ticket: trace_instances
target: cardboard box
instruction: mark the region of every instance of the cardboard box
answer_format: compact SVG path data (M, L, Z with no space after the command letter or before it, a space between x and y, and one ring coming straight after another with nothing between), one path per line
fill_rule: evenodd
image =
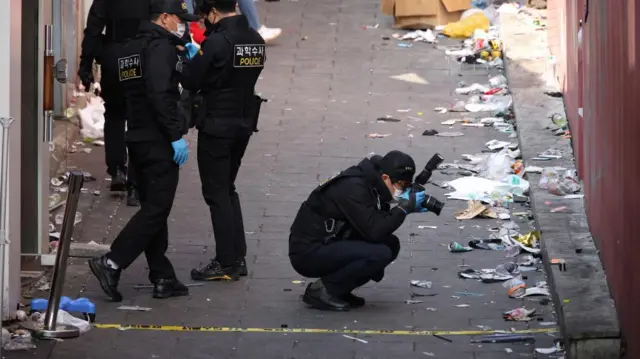
M394 28L407 29L417 29L432 28L439 25L445 25L451 22L459 21L462 13L466 10L471 8L471 0L381 0L381 10L385 14L394 16Z

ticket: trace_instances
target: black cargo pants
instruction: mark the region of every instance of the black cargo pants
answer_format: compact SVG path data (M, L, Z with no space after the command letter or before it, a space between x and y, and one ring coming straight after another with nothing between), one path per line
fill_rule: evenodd
M152 283L157 279L168 279L175 278L174 268L165 253L168 247L168 229L167 222L174 200L179 178L179 167L173 160L173 148L168 141L157 141L153 142L129 142L128 147L133 167L137 174L137 188L140 197L141 207L118 235L111 246L111 252L106 256L124 269L131 265L144 251L149 267L149 278Z
M290 257L293 268L301 275L310 278L321 278L325 287L330 294L339 297L350 293L355 289L365 284L371 280L378 282L384 278L384 269L397 258L400 248L399 239L394 235L390 235L381 243L374 243L353 239L336 241L316 247L309 252L295 255Z
M202 186L203 197L210 209L211 217L216 245L216 259L223 267L234 266L237 260L246 256L246 242L240 200L234 184L245 152L249 142L250 136L234 138L222 138L209 135L199 130L197 151L198 165Z
M127 174L129 183L135 183L135 171L127 171L127 150L125 142L126 114L125 99L119 85L119 76L118 72L117 61L122 44L117 42L110 42L105 44L103 51L100 57L101 73L101 95L105 103L105 121L104 130L105 156L108 174L114 176L119 170Z

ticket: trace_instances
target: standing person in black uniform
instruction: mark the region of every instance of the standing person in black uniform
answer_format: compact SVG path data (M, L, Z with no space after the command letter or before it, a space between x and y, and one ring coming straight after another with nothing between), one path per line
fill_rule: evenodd
M415 171L415 163L410 156L399 151L391 151L386 156L363 160L356 166L350 167L314 190L300 208L292 226L289 242L289 255L293 268L303 276L320 279L308 285L303 298L304 302L318 309L344 311L365 305L365 299L351 294L353 290L372 280L380 282L384 275L384 270L398 255L400 248L399 239L393 234L402 224L409 213L427 211L422 207L425 197L424 191L411 191L405 195L406 199L400 197L411 185ZM399 205L391 209L389 204L395 198Z
M194 280L235 280L247 275L245 235L239 198L234 183L251 135L255 131L262 99L255 94L255 85L264 66L265 56L265 42L256 30L250 28L246 17L235 13L236 0L204 0L200 5L200 11L206 15L207 36L201 46L201 50L184 69L182 83L185 88L199 94L203 103L199 106L196 124L198 131L198 164L202 185L203 196L210 209L216 245L216 258L204 267L192 270L191 275Z
M195 17L187 12L185 4L179 0L151 0L151 21L142 22L138 36L124 45L116 61L119 79L127 102L127 109L130 116L126 139L133 167L137 174L141 203L141 208L131 219L113 242L110 253L89 261L90 269L99 281L106 294L114 301L121 301L122 297L117 288L121 271L130 265L144 252L148 263L150 280L154 285L153 298L161 298L188 295L188 288L177 279L171 263L165 254L168 246L168 231L167 220L172 207L179 178L179 168L188 160L188 146L183 136L188 129L179 111L180 95L178 87L182 63L178 55L178 48L183 49L185 45L182 39L185 29L185 21L192 21Z
M87 92L93 81L93 64L94 60L101 65L101 95L105 102L105 118L104 135L107 172L111 177L110 190L116 192L127 191L127 204L131 206L138 206L139 202L135 187L135 177L132 171L127 171L127 155L125 141L125 126L126 120L124 99L119 85L117 64L117 54L126 40L134 37L137 33L140 22L149 18L149 0L94 0L90 8L82 45L78 75Z

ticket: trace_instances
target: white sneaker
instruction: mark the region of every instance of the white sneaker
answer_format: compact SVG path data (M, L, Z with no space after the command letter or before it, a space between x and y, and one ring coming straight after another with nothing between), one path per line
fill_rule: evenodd
M258 33L264 38L265 42L269 42L277 38L281 34L282 30L279 28L268 28L262 25L258 31Z

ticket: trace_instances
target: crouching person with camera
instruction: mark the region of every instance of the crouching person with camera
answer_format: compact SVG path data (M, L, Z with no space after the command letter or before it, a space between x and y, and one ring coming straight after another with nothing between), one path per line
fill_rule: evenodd
M293 268L302 276L320 279L308 285L303 297L305 303L317 309L343 311L364 305L366 300L351 293L371 280L378 282L382 280L385 268L397 257L400 249L399 239L393 234L402 224L409 213L426 211L423 205L425 197L424 191L406 191L411 188L415 169L414 160L408 155L399 151L391 151L383 157L377 156L363 160L356 166L351 167L332 178L314 190L302 205L291 228L289 243L289 255ZM390 203L395 199L399 204L392 209Z

